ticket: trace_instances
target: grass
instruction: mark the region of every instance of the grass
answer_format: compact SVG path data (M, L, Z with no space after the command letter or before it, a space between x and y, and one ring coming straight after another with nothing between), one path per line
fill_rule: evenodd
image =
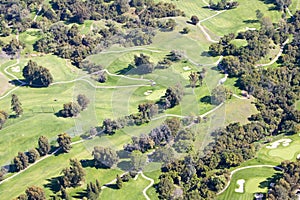
M132 179L128 182L123 183L123 187L121 189L117 189L107 188L102 191L100 197L100 199L108 200L113 199L127 199L144 200L145 198L142 192L144 188L148 185L149 185L149 181L147 181L140 176L139 176L137 180L136 181Z
M294 13L298 10L300 9L300 0L296 0L292 1L292 3L290 7L289 7L292 13Z
M226 191L216 198L219 200L235 199L238 200L251 200L254 198L254 194L260 192L266 193L268 188L268 187L272 181L272 177L277 177L280 173L272 168L267 168L264 167L260 168L250 169L246 169L236 172L232 177L230 185ZM235 190L239 186L235 183L240 179L244 179L245 181L244 189L244 193L236 193Z
M300 150L297 148L300 144L300 138L298 134L294 134L296 135L285 137L282 138L290 138L292 141L289 146L283 147L285 146L279 145L277 148L273 149L269 149L265 147L268 145L268 144L262 147L263 148L259 151L258 156L260 158L270 162L275 162L279 164L281 161L286 160L296 160L298 154L300 154ZM275 139L271 142L274 142L280 139L280 137Z
M281 17L281 13L276 10L273 10L274 4L266 4L262 1L256 0L236 0L239 2L239 6L235 9L229 10L207 21L203 22L203 25L213 32L218 35L222 35L230 33L237 33L240 31L245 31L246 27L255 28L259 28L259 22L257 24L255 11L258 9L262 11L264 15L269 17L274 21L272 22L277 22Z

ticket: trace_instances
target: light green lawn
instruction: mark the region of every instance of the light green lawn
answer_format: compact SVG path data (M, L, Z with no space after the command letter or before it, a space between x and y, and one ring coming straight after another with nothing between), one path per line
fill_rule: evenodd
M269 168L261 167L263 168L246 169L236 172L232 177L230 185L226 191L216 198L219 200L235 199L236 200L251 200L254 198L254 194L258 192L262 192L266 194L268 187L272 181L272 177L276 177L281 173L277 171L276 172L273 168ZM240 179L244 179L245 181L244 189L244 193L239 193L235 192L235 189L238 188L237 181Z

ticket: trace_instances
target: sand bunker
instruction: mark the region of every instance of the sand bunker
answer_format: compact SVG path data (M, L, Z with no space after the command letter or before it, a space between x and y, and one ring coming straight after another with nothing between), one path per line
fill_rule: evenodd
M185 71L187 71L191 70L191 68L187 66L185 67L183 67L184 72Z
M300 154L297 155L297 160L300 160Z
M256 28L254 28L246 27L246 31L249 30L256 30Z
M265 147L269 149L273 149L277 148L282 142L282 146L287 147L285 146L289 146L289 144L293 141L290 139L281 139L277 141L270 144L271 145L269 145Z
M243 193L244 192L244 188L245 180L244 179L240 179L238 180L237 181L237 185L239 185L239 188L235 189L235 192L239 193Z
M143 93L145 94L143 95L147 96L151 94L152 94L153 91L151 90L149 90Z
M13 67L11 68L12 72L14 72L19 73L20 71L20 66L15 66L17 67Z

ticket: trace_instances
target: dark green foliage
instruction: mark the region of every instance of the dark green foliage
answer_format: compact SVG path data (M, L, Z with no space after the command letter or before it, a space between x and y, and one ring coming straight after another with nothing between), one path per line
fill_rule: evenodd
M215 105L218 105L226 101L227 99L231 98L232 92L231 93L228 89L221 85L218 86L212 90L211 95L211 103Z
M25 46L24 44L19 42L15 39L13 38L10 42L10 43L6 45L2 48L4 52L5 51L8 55L14 56L22 50Z
M99 199L99 195L101 191L101 187L99 182L97 178L96 183L89 182L91 183L87 184L87 198L90 200L97 200Z
M25 192L27 197L27 200L46 200L46 196L44 190L41 188L36 186L32 186L28 188L27 188Z
M153 103L147 103L143 104L139 104L138 109L138 111L142 114L142 118L148 120L149 120L154 116L158 114L158 105Z
M151 61L150 63L150 57L146 55L142 54L140 54L140 56L135 55L134 58L134 63L136 67L136 72L139 74L144 74L151 73L154 69L154 65Z
M95 148L94 146L94 150L92 154L94 156L95 166L96 167L105 167L110 168L116 164L118 162L119 158L116 152L110 148L105 148L100 146L96 146Z
M166 119L164 123L165 124L167 125L171 132L174 137L176 136L181 124L179 119L174 117L175 118Z
M2 128L9 116L5 111L1 111L0 109L0 131Z
M166 143L170 143L174 139L170 130L168 126L166 125L162 125L158 127L153 129L148 135L143 134L139 137L132 136L132 143L130 144L124 145L124 150L127 151L131 152L135 150L141 151L143 153L150 149L154 148L156 146L165 145Z
M184 27L182 31L180 32L183 34L187 34L191 31L190 30L188 27Z
M71 137L66 133L61 133L63 134L59 134L57 140L57 142L62 151L68 153L70 151L71 147Z
M123 185L123 183L122 178L118 175L117 174L116 181L116 185L118 189L121 189Z
M196 25L196 23L197 25L199 21L200 21L198 17L194 15L191 17L191 20L192 24Z
M25 79L25 80L29 85L39 87L47 87L53 82L53 78L49 70L48 69L41 66L38 66L37 63L31 60L30 59L28 63L23 69L23 76Z
M63 105L63 109L61 111L60 109L60 114L64 117L75 117L80 113L81 109L81 107L77 104L79 103L74 102L70 102L68 103Z
M28 167L29 163L28 161L28 157L25 155L26 154L22 152L18 152L18 156L15 157L13 161L13 162L15 169L17 172L23 170Z
M297 193L299 193L299 183L300 179L299 176L300 166L300 162L298 161L294 162L288 161L284 161L280 164L283 169L283 177L280 177L278 181L276 179L275 186L271 188L270 192L267 195L267 200L282 200L280 199L289 200L298 199L298 197Z
M77 97L77 101L80 107L81 107L81 111L82 110L86 109L88 105L90 102L88 98L83 94L79 94Z
M38 159L40 155L38 151L36 149L32 149L30 150L29 150L27 154L29 163L34 163Z
M12 111L14 111L15 112L17 117L20 117L18 116L22 115L23 111L22 106L21 108L22 105L17 96L18 95L12 94L11 105Z
M80 162L76 159L70 159L70 167L63 169L62 173L63 175L61 179L61 184L64 188L69 187L75 187L79 185L84 181L85 173L85 172Z
M38 147L39 145L38 150L39 154L42 156L46 155L50 151L50 147L51 148L48 140L45 136L41 136L38 141Z
M109 119L105 119L103 122L103 125L102 126L104 130L104 132L110 135L113 135L117 129L119 129L123 127L122 124L121 125L118 121Z
M231 1L225 0L218 1L218 3L214 3L212 2L214 1L210 0L209 4L209 8L210 8L214 10L225 10L232 9L238 7L239 3L235 1Z
M147 155L142 154L140 151L136 151L136 150L132 152L131 151L130 157L132 168L132 170L138 171L143 169L146 165L147 159Z
M166 91L165 95L162 97L159 103L164 109L172 108L179 104L183 97L183 89L181 85L179 84L178 84L173 87L169 87Z

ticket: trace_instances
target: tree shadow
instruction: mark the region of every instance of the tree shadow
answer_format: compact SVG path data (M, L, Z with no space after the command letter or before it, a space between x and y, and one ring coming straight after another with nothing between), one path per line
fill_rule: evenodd
M200 101L200 102L204 103L211 104L211 96L205 96L201 98Z
M116 184L107 184L109 185L104 185L107 187L111 189L118 190L119 189Z
M257 19L253 20L254 19L249 19L247 20L243 20L244 23L249 24L258 23L259 21Z
M20 82L27 82L23 79L19 79L21 80L10 80L9 83L15 86L29 86L27 84L25 85Z
M131 73L129 72L133 73L132 72L135 67L133 65L129 64L127 68L124 68L118 71L117 72L118 75L125 75Z
M259 188L267 188L271 187L270 185L271 183L275 183L276 181L276 180L280 179L283 175L282 173L275 173L272 177L268 177L266 180L259 183Z
M211 55L210 51L203 51L200 55L204 57L211 57Z
M117 150L118 157L122 159L123 158L130 158L130 152L123 150L119 150L118 152Z
M53 177L55 178L46 179L47 182L49 182L43 185L45 188L49 188L53 193L56 193L60 191L61 187L60 181L60 177Z
M131 165L132 166L130 161L122 161L118 163L117 166L119 168L123 170L124 171L129 171L131 169Z
M83 159L85 160L80 160L80 163L83 165L81 166L85 168L88 167L95 167L95 163L94 159L89 160L87 159Z
M87 190L82 190L84 191L78 192L74 195L72 197L76 199L84 199L82 198L87 197Z

